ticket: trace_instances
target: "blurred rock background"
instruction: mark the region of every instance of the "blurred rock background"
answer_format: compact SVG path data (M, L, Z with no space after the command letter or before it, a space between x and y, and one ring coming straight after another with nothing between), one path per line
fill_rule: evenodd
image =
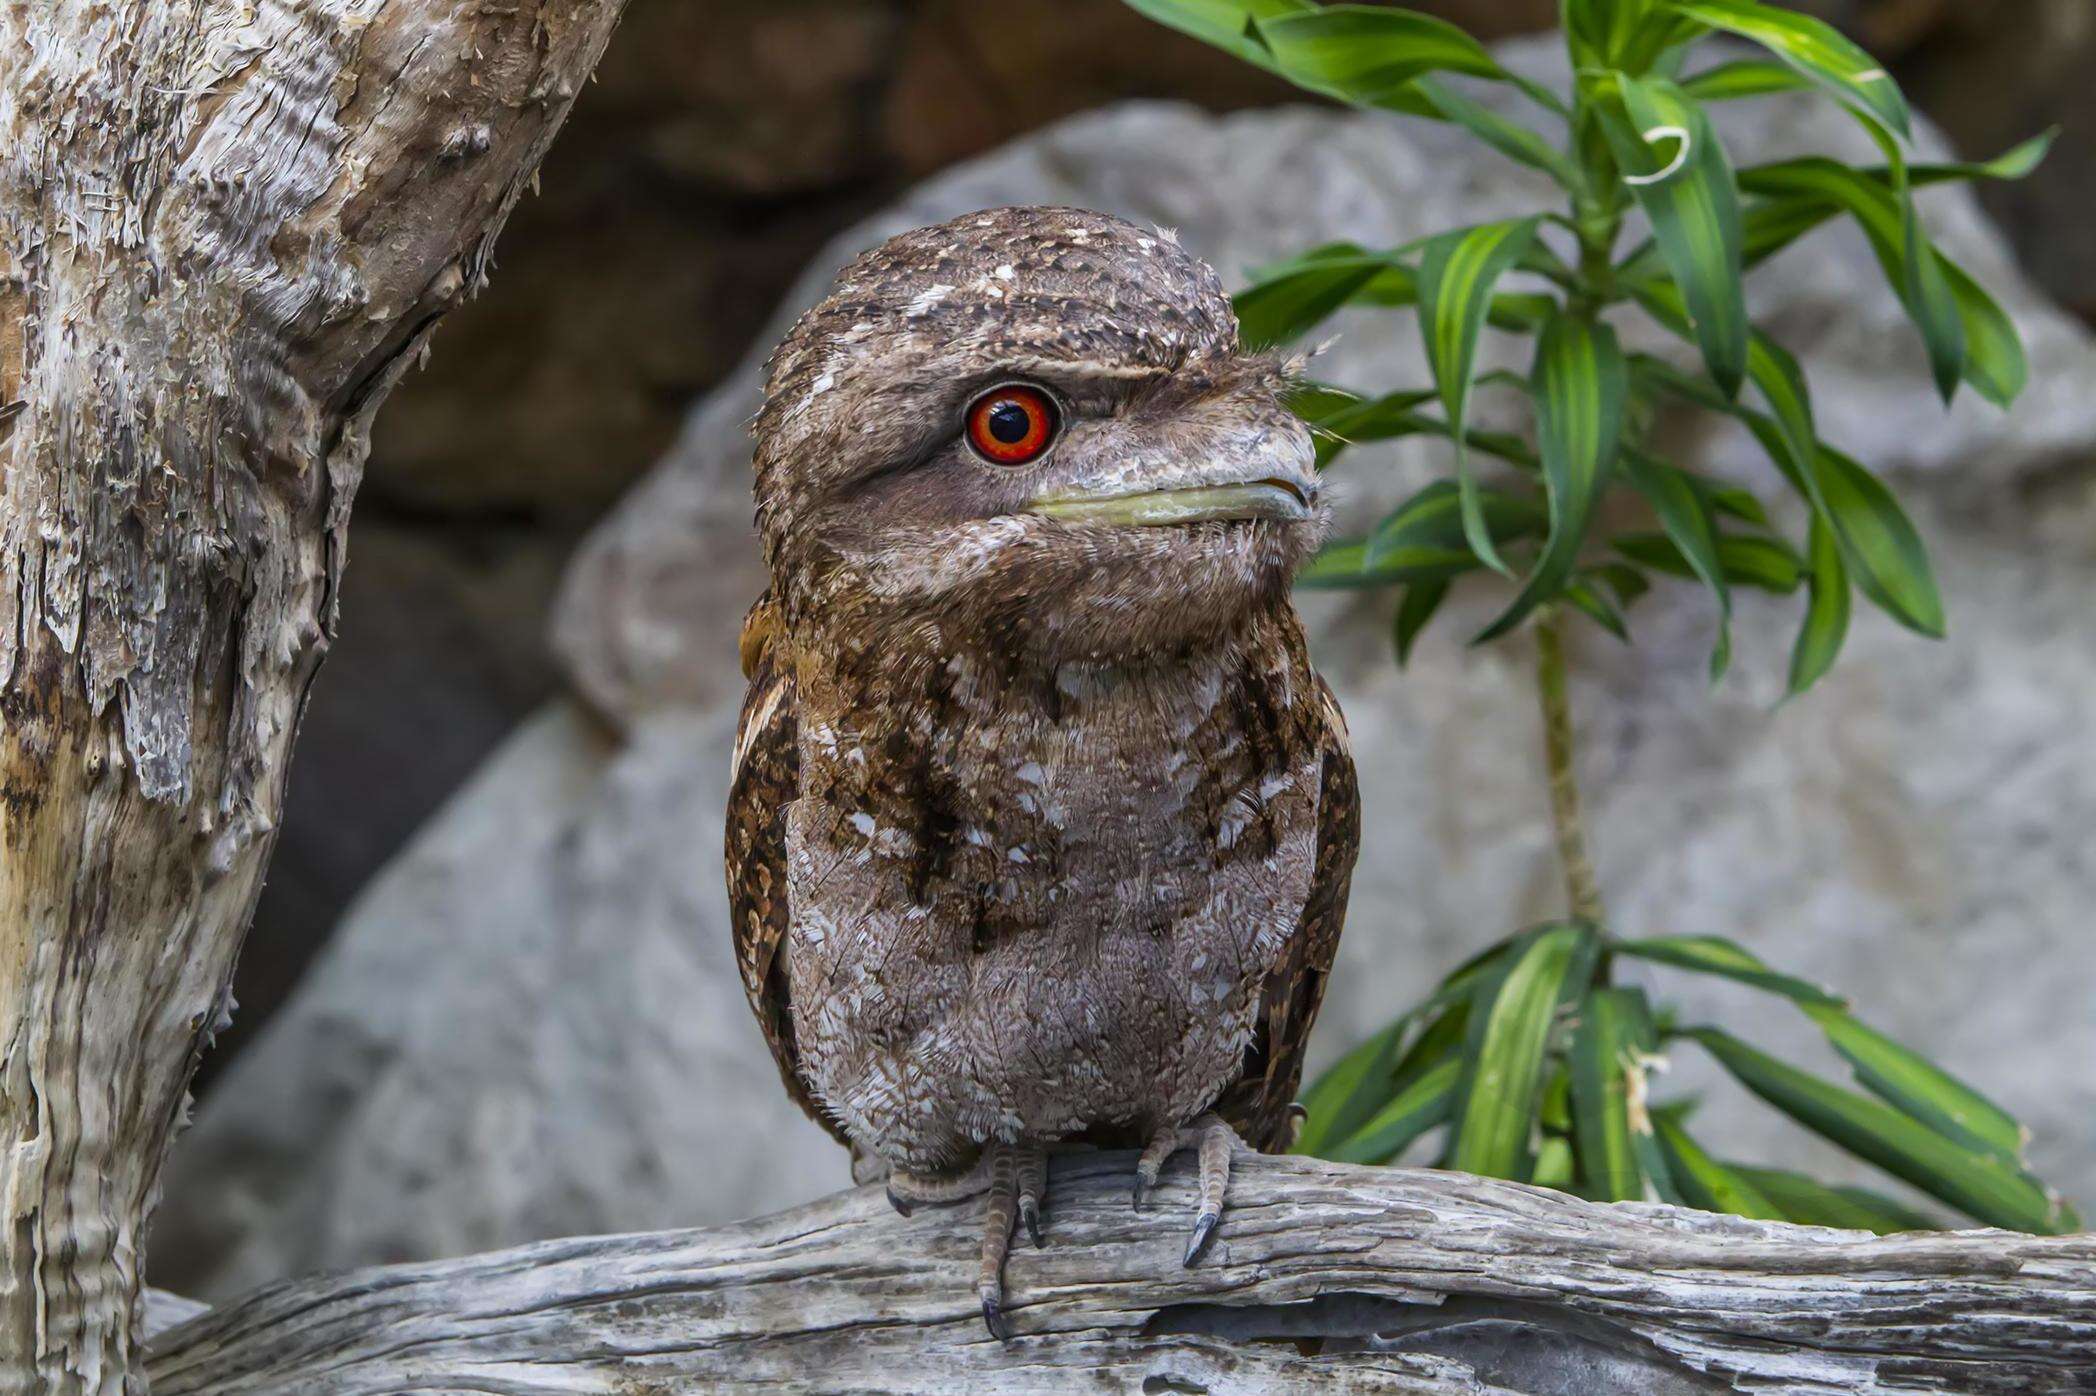
M516 724L558 687L544 622L562 565L588 526L667 448L692 402L724 378L809 257L829 238L929 173L1070 113L1124 97L1175 97L1218 111L1296 99L1301 95L1105 0L639 0L544 169L544 194L521 205L499 248L495 291L446 321L428 370L405 381L381 418L353 541L340 641L313 698L298 750L284 832L239 970L237 1022L203 1066L201 1092L267 1021L362 885ZM1888 59L1911 96L1965 154L1988 155L2052 123L2067 130L2042 178L1982 193L2033 278L2063 306L2096 319L2096 241L2085 228L2096 185L2096 0L1817 0L1817 8ZM1444 0L1419 4L1494 39L1553 23L1557 0Z

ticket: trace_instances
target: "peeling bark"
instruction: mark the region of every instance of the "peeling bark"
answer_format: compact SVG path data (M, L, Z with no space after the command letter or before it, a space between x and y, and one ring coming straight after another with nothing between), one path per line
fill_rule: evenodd
M976 1204L897 1217L876 1187L847 1192L762 1220L713 1230L557 1241L464 1259L361 1270L270 1287L170 1330L155 1341L150 1364L156 1396L296 1391L333 1396L431 1390L521 1394L712 1391L1031 1392L1054 1390L1615 1393L2096 1392L2096 1237L2035 1238L1990 1231L1889 1237L1746 1220L1654 1205L1588 1203L1542 1189L1428 1170L1359 1168L1298 1158L1243 1157L1233 1177L1231 1206L1209 1258L1190 1270L1180 1264L1196 1184L1183 1160L1144 1214L1129 1208L1132 1155L1071 1153L1054 1160L1044 1249L1018 1248L1006 1272L1015 1342L988 1339L971 1284L980 1232Z
M0 1393L143 1391L130 1359L139 1323L141 1236L194 1062L228 1009L227 983L272 841L297 716L332 629L348 519L373 413L445 312L482 283L491 243L606 42L624 0L123 0L89 5L0 0L0 761L0 1370Z

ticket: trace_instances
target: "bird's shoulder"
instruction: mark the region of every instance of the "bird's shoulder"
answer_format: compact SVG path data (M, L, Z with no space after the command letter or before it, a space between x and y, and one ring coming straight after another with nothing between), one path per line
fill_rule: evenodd
M786 829L788 810L799 794L798 709L790 645L775 602L768 595L753 606L742 631L741 658L749 684L741 711L731 771L725 835L725 858L734 946L743 986L790 1096L842 1142L849 1143L835 1122L815 1104L800 1076L789 982L783 951L791 920Z
M1360 839L1360 800L1350 740L1342 711L1330 687L1303 659L1303 671L1313 689L1314 702L1305 705L1305 737L1317 745L1319 780L1315 852L1310 887L1294 931L1262 978L1253 1032L1239 1079L1227 1089L1216 1107L1254 1147L1279 1152L1293 1145L1299 1114L1293 1103L1301 1081L1307 1045L1335 960Z

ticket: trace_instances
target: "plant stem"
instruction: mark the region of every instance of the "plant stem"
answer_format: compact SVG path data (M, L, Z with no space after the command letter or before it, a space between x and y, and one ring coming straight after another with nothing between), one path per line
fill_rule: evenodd
M1560 614L1553 606L1539 609L1535 630L1537 653L1537 684L1542 713L1547 776L1558 855L1564 876L1572 917L1599 925L1605 916L1594 870L1587 850L1580 793L1577 782Z

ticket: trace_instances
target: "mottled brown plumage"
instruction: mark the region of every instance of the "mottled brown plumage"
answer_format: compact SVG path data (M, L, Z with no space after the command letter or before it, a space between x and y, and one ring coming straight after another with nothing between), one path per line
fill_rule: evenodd
M1079 209L1001 209L901 235L847 267L830 296L796 323L772 358L756 430L758 519L773 583L744 628L745 701L730 800L727 856L738 956L749 996L791 1094L844 1142L889 1166L898 1202L993 1192L984 1312L1001 1329L995 1274L1015 1211L1037 1228L1039 1149L1065 1141L1152 1144L1144 1179L1180 1144L1201 1144L1205 1206L1190 1256L1212 1231L1227 1170L1229 1125L1258 1148L1286 1147L1304 1047L1336 946L1359 829L1352 766L1332 696L1311 668L1287 587L1324 527L1308 435L1281 402L1282 369L1238 350L1233 313L1214 274L1165 235ZM1061 432L1045 456L1024 466L993 465L963 439L963 409L985 389L1014 380L1037 385L1062 405Z

